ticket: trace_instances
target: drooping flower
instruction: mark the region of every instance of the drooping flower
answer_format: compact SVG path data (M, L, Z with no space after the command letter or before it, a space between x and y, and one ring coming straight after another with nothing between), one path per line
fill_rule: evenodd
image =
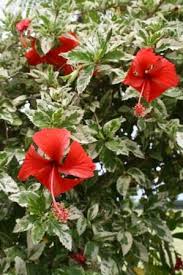
M31 176L35 177L38 181L44 185L51 193L53 201L53 205L57 212L57 214L62 216L63 212L61 208L61 211L55 199L55 197L73 188L85 180L93 176L94 172L95 166L90 157L86 153L82 147L78 142L74 141L70 144L70 132L65 129L51 128L47 129L43 129L37 132L33 136L33 141L35 145L32 144L25 155L25 159L18 174L18 178L23 181L27 180Z
M24 35L24 32L28 29L31 22L31 20L27 18L22 20L16 24L16 29L19 33L20 34L19 38L21 43L24 48L27 48L28 42Z
M79 250L79 252L75 252L74 254L74 252L70 254L70 257L76 262L81 265L84 265L86 262L86 256L84 255L84 251L83 250Z
M56 69L61 70L64 74L65 75L69 74L73 71L73 67L67 63L68 60L60 54L65 53L70 51L80 44L74 33L68 33L59 37L58 40L59 45L57 47L53 48L46 53L46 54L41 56L38 52L36 48L36 40L34 39L30 50L27 51L25 55L29 64L32 65L37 65L43 63L45 63L53 65Z
M31 48L25 52L25 56L29 64L30 65L35 66L37 65L45 62L44 55L42 58L39 54L36 49L36 39L32 39L31 44Z
M16 24L16 30L21 33L22 33L26 30L27 30L31 22L31 20L27 18L22 20Z
M178 271L181 270L183 270L183 262L181 258L177 256L176 259L175 268L174 269Z
M148 102L150 102L160 96L164 92L168 89L177 86L179 81L179 77L177 76L174 63L173 64L163 57L154 53L152 48L144 48L139 51L134 59L126 76L123 83L132 87L136 89L140 94L138 103L139 105L142 97Z

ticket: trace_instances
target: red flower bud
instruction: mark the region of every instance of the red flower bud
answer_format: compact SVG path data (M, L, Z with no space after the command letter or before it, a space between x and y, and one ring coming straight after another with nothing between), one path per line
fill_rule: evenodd
M82 250L78 251L80 252L75 253L71 253L70 256L74 261L81 265L84 265L86 262L86 257L84 255L84 251Z
M176 258L175 268L174 269L178 271L183 269L183 262L181 258L179 257Z
M18 32L19 31L21 33L25 31L29 26L31 22L31 20L29 19L24 19L22 20L16 24L16 28Z

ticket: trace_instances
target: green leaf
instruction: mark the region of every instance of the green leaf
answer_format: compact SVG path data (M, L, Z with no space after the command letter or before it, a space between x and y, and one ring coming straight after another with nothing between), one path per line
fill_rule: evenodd
M27 231L32 228L33 224L29 216L24 216L24 217L20 219L16 219L16 224L13 231L15 233Z
M180 233L175 233L171 236L173 236L173 238L177 238L183 240L183 232L178 232Z
M51 117L52 123L51 121L52 126L62 128L60 127L66 128L69 130L75 130L77 124L79 124L83 117L84 113L84 111L80 108L76 106L71 106L69 109L69 106L66 110L60 109L59 109L52 114L52 119Z
M41 37L40 46L41 44L41 49L44 54L47 54L54 45L54 39L51 37L43 37L42 39Z
M148 262L149 259L148 254L147 248L141 243L136 241L134 241L134 243L138 250L138 256L140 259L141 260L144 262Z
M127 143L122 140L115 138L117 139L115 139L105 142L105 146L111 151L116 153L116 155L124 155L128 156L129 155L129 151L126 145L126 144Z
M97 216L99 209L99 205L100 204L96 203L94 204L89 208L87 213L87 217L90 221L94 220Z
M60 231L60 233L56 236L58 236L60 241L65 248L71 251L72 249L72 238L70 233L65 231Z
M35 126L40 127L38 128L43 128L50 127L51 125L51 120L50 118L45 112L41 111L36 111L33 115L32 119L31 120Z
M117 236L117 237L118 240L121 244L123 255L124 256L129 252L132 246L133 242L133 238L131 233L129 232L119 232Z
M97 133L97 132L90 128L89 126L85 125L79 125L77 128L76 132L72 134L72 138L82 144L88 144L96 142L97 140L93 135Z
M159 121L160 120L164 120L168 115L166 107L163 101L159 98L157 98L157 100L153 102L152 103L153 109L155 114Z
M85 217L83 216L79 218L76 225L77 229L77 231L80 237L85 231L87 226L87 221Z
M182 150L183 148L183 132L177 132L176 135L176 139L177 143L181 148Z
M144 174L140 169L136 168L130 168L130 170L129 168L127 172L138 184L143 185L144 185L146 181L146 178Z
M5 109L1 108L0 111L0 119L7 121L7 123L8 123L15 126L20 126L22 123L21 119L17 116L16 112L12 110L11 112L7 109Z
M106 123L105 124L103 128L103 131L106 137L112 138L115 134L120 128L121 127L121 123L125 121L125 119L120 117L120 118L113 119L109 121Z
M36 244L40 242L42 240L45 233L47 229L46 223L42 221L38 221L40 220L36 221L35 221L31 230L31 235L33 243Z
M92 226L94 234L94 240L102 242L107 241L114 241L116 237L116 232L104 231L97 231L95 227L93 226Z
M46 244L47 243L42 242L38 244L33 246L30 252L29 251L28 259L31 261L37 261L39 259L43 252L45 248Z
M85 67L81 70L77 79L77 90L80 95L84 90L85 90L88 85L90 81L92 76L93 76L94 69L94 65L89 65Z
M18 275L27 275L27 272L26 265L25 261L18 256L16 256L15 259L15 274Z
M144 154L143 153L139 147L139 145L135 142L131 140L127 139L125 140L126 146L131 153L135 156L139 158L144 158Z
M125 101L129 99L138 97L138 92L132 88L130 87L128 87L125 92L126 93L122 96L122 100Z
M75 206L71 206L68 208L69 214L69 220L74 220L78 219L82 216L82 212L77 208Z
M50 117L45 111L37 109L38 110L34 110L30 109L29 103L23 106L25 107L22 107L21 112L25 114L34 125L40 128L44 128L52 126L51 125L51 119Z
M111 172L115 171L117 164L117 162L115 154L108 149L109 148L103 147L101 152L100 153L100 160L103 162L106 169Z
M11 200L17 203L21 206L23 207L27 207L28 206L29 198L32 198L32 200L36 199L35 200L39 199L39 197L35 192L29 191L22 191L20 192L19 192L15 194L10 195L9 198Z
M167 97L174 98L176 98L178 100L183 100L182 89L178 88L174 88L167 90L163 95Z
M31 233L31 231L28 231L27 234L27 255L29 260L31 261L35 261L39 259L43 252L46 245L46 242L42 242L38 244L33 244Z
M112 258L108 258L107 260L102 260L100 267L101 271L101 274L104 275L118 275L119 273L119 271L115 262Z
M159 218L153 218L152 220L151 218L151 223L152 227L155 231L158 237L162 239L167 242L172 244L173 242L173 238L170 230L167 225L165 221L164 221Z
M7 153L3 151L0 151L0 167L3 167L6 163L8 159Z
M85 273L84 269L82 267L72 266L67 266L69 267L65 267L58 269L51 274L54 275L87 275L89 274Z
M86 257L90 259L95 260L98 255L99 251L99 246L97 245L98 244L92 241L88 241L85 246L84 255L86 255Z
M100 45L100 49L98 53L97 54L96 62L97 61L100 59L102 59L107 50L109 40L111 39L112 33L112 27L108 32L105 39L104 40L102 35L102 38L99 33L98 36Z
M0 190L1 190L7 194L10 193L17 193L19 190L17 183L7 174L3 172L1 172L0 175Z
M122 51L117 49L113 49L113 50L107 52L104 56L102 60L102 61L107 62L119 62L120 60L123 56L124 55ZM122 78L121 79L122 81Z
M53 229L52 227L53 233L57 235L60 241L65 248L71 251L72 247L72 238L70 232L65 230L65 229L62 224L57 223L56 222L54 226L53 224Z
M91 63L93 60L92 56L89 52L85 52L81 50L77 49L79 50L73 50L68 53L67 56L69 60L73 65L74 63L77 64L81 63L86 64Z
M120 194L125 197L126 197L130 184L131 180L131 177L127 175L123 176L120 176L117 181L117 190L119 193Z

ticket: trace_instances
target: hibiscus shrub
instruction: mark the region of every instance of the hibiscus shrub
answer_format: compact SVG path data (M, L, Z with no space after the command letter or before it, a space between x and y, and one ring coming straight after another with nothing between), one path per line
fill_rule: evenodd
M174 232L183 225L182 213L174 208L177 197L183 190L183 94L181 78L183 66L183 13L182 0L110 0L106 1L92 0L78 0L18 1L9 1L1 23L0 68L1 97L0 102L0 207L0 274L7 275L76 275L169 274L180 274L183 267L183 261L173 242L173 238L182 238L182 233Z

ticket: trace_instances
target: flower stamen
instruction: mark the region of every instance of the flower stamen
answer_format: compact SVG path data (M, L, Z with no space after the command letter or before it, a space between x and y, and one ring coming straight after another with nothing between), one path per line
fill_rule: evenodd
M51 174L51 194L53 203L52 204L52 211L56 218L60 221L64 223L66 223L69 217L69 213L68 209L64 207L64 203L60 203L56 202L54 194L54 169L53 167Z

